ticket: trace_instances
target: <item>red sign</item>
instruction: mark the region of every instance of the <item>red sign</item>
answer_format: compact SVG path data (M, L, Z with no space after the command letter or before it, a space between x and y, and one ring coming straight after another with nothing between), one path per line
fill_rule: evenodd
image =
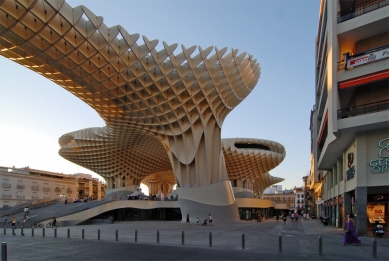
M348 58L347 63L347 68L350 68L368 63L378 60L384 59L389 57L389 48L385 48L380 50L369 53L359 56Z

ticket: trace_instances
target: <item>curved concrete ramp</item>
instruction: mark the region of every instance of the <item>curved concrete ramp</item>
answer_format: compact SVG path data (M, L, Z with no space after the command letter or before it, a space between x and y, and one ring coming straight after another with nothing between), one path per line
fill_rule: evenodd
M117 209L126 208L146 209L165 208L180 208L177 201L156 201L134 200L125 200L123 201L115 201L108 203L89 209L69 215L58 218L57 217L57 221L60 222L61 226L67 226L76 225L88 219L92 218L101 214L105 212ZM48 221L43 223L50 222Z

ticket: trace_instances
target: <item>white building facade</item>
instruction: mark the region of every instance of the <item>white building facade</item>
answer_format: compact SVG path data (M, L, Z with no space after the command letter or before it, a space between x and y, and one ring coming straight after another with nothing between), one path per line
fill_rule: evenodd
M389 0L373 1L349 1L341 0L331 1L321 0L318 34L316 40L316 70L315 102L311 115L311 170L307 183L316 204L316 214L329 216L331 224L338 227L344 227L346 215L351 213L355 215L357 234L367 235L376 219L388 227L389 152L388 148L389 134L388 128L389 110L389 39Z
M80 195L80 191L81 185L85 192L81 196L93 196L94 199L99 199L104 198L106 185L96 179L92 179L91 175L85 174L68 175L64 174L33 169L28 168L0 167L0 180L1 184L0 203L0 207L9 207L32 200L59 200L63 201L66 197L70 202L78 198L82 198ZM86 186L89 190L85 190Z
M269 200L274 201L276 210L279 215L284 213L295 212L297 204L296 206L297 201L295 192L292 189L288 190L282 190L282 185L275 185L268 188L264 191L263 196L262 198L265 200Z

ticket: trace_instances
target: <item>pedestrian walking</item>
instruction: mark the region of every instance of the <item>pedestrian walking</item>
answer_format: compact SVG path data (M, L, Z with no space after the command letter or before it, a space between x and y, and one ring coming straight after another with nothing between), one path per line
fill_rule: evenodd
M296 212L294 213L295 219L296 223L298 220L298 212Z
M26 220L27 220L27 215L24 215L23 220L22 227L24 228ZM21 235L24 236L24 233Z
M209 218L208 216L209 222L209 226L213 226L213 222L212 217L209 213Z
M291 221L294 221L294 213L292 211L290 214Z
M286 213L285 214L284 212L283 217L284 224L286 224L286 218L287 220Z
M280 215L276 214L276 219L277 223L279 220L279 216Z
M200 225L200 221L198 217L197 217L196 221L196 225Z
M66 196L65 199L65 203L63 204L67 204L68 202L68 200Z
M14 229L16 229L16 218L14 217L12 217L12 221L11 222L13 230ZM15 232L14 235L16 235Z
M186 217L186 224L192 225L190 223L189 212Z
M303 220L306 220L306 213L303 213Z
M53 217L52 222L52 226L50 227L54 228L54 226L56 226L57 221L55 217Z
M359 245L362 243L356 234L355 230L354 215L352 214L350 214L346 217L348 217L348 221L346 223L346 227L344 235L343 244L343 246L346 246L348 244L352 244Z
M4 224L4 228L5 226L6 228L7 216L5 213L3 217L4 221L3 220Z

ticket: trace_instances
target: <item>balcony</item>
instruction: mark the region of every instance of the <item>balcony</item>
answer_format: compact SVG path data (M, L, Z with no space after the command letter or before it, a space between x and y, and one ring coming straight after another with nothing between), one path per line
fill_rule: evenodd
M39 190L39 186L33 186L31 187L33 191L38 191Z
M32 200L39 200L39 196L32 196Z
M337 111L338 119L342 119L346 118L353 117L360 115L377 112L387 110L389 109L389 99L381 101L380 101L352 107L341 109Z
M17 199L25 199L25 196L23 195L17 195Z
M3 186L1 187L6 188L11 188L11 184L9 183L3 183Z
M348 9L338 12L338 23L341 23L345 21L349 20L367 13L376 10L385 6L389 5L389 0L372 0L354 6Z
M18 183L17 188L18 189L24 189L25 187L25 185L19 185Z
M68 188L67 191L67 193L72 193L74 191L72 189Z
M43 191L45 192L49 192L50 191L50 187L43 187Z
M50 197L43 197L44 200L50 200Z
M55 188L55 192L61 192L61 188L57 187Z
M11 199L11 195L4 195L3 193L3 199Z

